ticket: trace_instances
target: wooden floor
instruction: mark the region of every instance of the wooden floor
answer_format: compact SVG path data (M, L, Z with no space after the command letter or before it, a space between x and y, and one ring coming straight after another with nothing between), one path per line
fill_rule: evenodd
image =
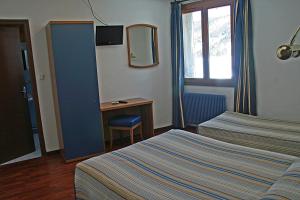
M7 200L38 200L36 199L42 200L43 199L48 200L69 199L74 199L74 190L73 186L74 178L74 171L76 163L65 164L60 155L56 153L55 155L45 156L41 158L0 167L0 199Z
M63 200L74 199L74 173L76 162L65 164L60 155L58 154L53 154L36 159L13 164L0 167L0 200ZM116 149L121 148L129 144L125 142L121 144L116 143ZM156 132L156 134L167 131L167 129ZM194 129L188 129L188 131L194 132Z

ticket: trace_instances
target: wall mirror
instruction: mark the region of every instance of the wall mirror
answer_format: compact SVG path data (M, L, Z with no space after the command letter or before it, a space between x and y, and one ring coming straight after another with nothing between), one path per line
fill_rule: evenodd
M128 54L128 58L129 66L138 68L149 67L155 66L159 64L158 41L157 31L157 27L147 24L136 24L134 25L129 26L126 28L127 36Z

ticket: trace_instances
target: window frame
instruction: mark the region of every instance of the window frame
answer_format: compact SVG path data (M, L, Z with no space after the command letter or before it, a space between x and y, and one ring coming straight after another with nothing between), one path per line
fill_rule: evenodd
M234 46L233 39L234 39L233 34L233 0L203 0L182 5L182 14L185 14L198 11L201 11L202 34L203 47L203 66L204 78L185 78L185 85L191 85L210 86L229 87L233 87L234 83L234 72L233 55L234 51L233 50ZM231 14L230 12L231 18L231 53L232 67L231 65L232 71L232 79L213 79L209 78L209 38L208 15L208 9L220 7L223 6L230 6Z

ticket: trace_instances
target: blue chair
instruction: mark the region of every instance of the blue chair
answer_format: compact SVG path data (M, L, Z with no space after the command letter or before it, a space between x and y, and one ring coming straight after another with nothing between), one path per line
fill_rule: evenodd
M140 131L140 138L143 139L141 117L137 115L123 115L112 118L109 122L110 141L110 149L112 149L113 141L113 132L114 130L129 131L130 135L130 140L132 145L134 142L134 130L139 127Z

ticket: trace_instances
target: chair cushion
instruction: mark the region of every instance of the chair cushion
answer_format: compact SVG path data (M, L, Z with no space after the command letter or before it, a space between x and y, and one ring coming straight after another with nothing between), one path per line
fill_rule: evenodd
M123 115L115 117L110 120L109 121L109 125L112 126L127 127L131 127L141 122L141 117L137 115Z

